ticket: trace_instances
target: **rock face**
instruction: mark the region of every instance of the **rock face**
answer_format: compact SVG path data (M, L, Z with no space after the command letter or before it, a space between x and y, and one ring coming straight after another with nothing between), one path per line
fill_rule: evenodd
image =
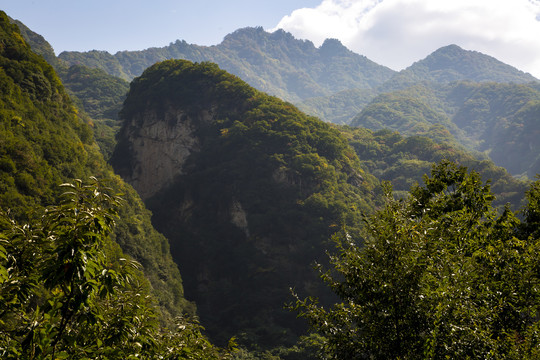
M184 113L171 107L160 115L154 111L148 111L136 115L133 120L138 126L126 127L123 132L124 139L131 144L132 168L124 168L121 174L138 192L143 200L147 200L158 191L172 184L175 178L183 173L184 163L191 153L198 151L200 147L200 141L195 135L195 121ZM198 120L208 121L211 116L207 113L202 113Z
M219 343L240 334L262 346L293 343L304 325L282 306L291 300L289 287L304 290L307 295L324 296L325 286L318 281L312 266L314 261L325 261L330 237L342 225L349 225L352 232L360 221L360 214L371 202L369 185L362 179L366 177L346 140L329 125L302 113L292 105L259 92L212 64L172 60L157 64L133 82L122 112L124 122L111 160L115 170L137 189L152 212L154 226L169 238L172 253L183 275L187 297L196 302L202 322L212 338Z

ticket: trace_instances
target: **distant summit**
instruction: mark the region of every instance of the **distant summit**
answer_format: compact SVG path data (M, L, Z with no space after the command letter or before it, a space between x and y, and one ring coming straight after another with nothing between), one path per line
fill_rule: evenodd
M326 39L323 43L319 49L323 55L332 56L340 55L344 55L352 53L352 51L351 51L344 46L338 39L332 39Z
M247 27L228 34L220 44L213 46L201 46L178 41L162 48L152 48L140 51L123 51L112 55L106 52L64 52L58 56L70 65L78 64L101 69L112 75L130 80L139 75L154 63L169 59L182 59L198 62L208 61L216 63L223 69L241 78L257 89L279 97L288 101L297 102L314 97L329 96L340 91L351 89L370 89L378 87L393 76L395 72L347 49L338 40L329 39L318 49L311 41L295 39L290 33L280 30L271 33L267 32L261 27Z
M383 86L384 89L389 89L403 88L414 83L426 81L438 83L447 83L464 80L479 82L520 83L525 83L539 81L535 77L500 61L495 58L476 51L465 50L454 44L440 48L435 51L424 59L414 63L409 67L396 74L388 83Z

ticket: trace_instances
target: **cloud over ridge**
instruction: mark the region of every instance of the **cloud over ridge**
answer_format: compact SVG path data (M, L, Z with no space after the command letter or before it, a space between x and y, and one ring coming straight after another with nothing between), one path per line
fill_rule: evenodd
M451 44L455 44L465 49L478 51L487 54L540 78L540 41L538 37L540 33L540 0L361 0L322 0L321 4L314 8L306 8L298 9L281 19L276 28L280 28L292 33L295 37L312 40L317 47L327 38L336 38L353 51L366 56L372 60L397 70L402 69L423 58L438 48Z

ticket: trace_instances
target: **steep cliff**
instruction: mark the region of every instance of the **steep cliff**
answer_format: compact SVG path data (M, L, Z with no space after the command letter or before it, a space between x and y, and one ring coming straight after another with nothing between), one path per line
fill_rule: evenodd
M360 169L358 158L337 130L315 118L303 114L292 105L259 92L234 76L209 63L195 64L180 59L158 63L133 81L121 115L124 121L112 159L114 168L138 190L154 214L153 223L171 240L171 249L185 279L186 296L196 301L203 323L215 339L224 340L236 334L243 343L257 343L263 347L294 342L302 327L283 306L290 299L289 286L300 288L311 294L324 294L312 268L314 261L324 261L326 249L332 248L330 235L347 225L353 233L360 222L360 212L372 209L374 180Z
M156 112L150 111L135 115L132 119L136 126L126 126L123 130L123 141L127 141L131 144L133 160L129 168L119 169L129 183L133 185L143 199L147 199L156 194L159 190L172 185L175 178L183 173L183 167L186 160L192 152L199 150L200 142L194 133L196 129L195 121L183 112L170 106L160 117Z

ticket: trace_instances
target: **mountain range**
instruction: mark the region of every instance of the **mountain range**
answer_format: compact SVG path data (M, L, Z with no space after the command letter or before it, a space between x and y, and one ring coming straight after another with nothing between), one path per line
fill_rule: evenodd
M366 91L371 89L378 93L399 89L420 82L447 83L459 80L522 83L538 81L534 77L479 52L463 50L456 45L450 45L437 50L424 59L399 72L393 71L349 50L336 39L327 39L318 49L309 41L296 39L290 34L280 29L270 34L259 27L240 29L226 36L220 44L213 46L201 46L187 43L179 40L163 48L154 48L138 51L120 51L113 55L103 51L75 52L62 52L58 57L69 65L77 64L101 69L112 75L128 80L140 75L144 69L159 61L170 59L184 59L197 62L208 61L216 63L225 70L242 78L255 88L296 104L303 104L303 110L318 108L311 99L333 97L334 102L337 98L352 96L346 91L359 90L365 91L360 99L368 99L372 93ZM332 116L323 120L335 122Z
M208 61L216 63L225 70L242 78L255 88L288 101L296 102L318 96L327 96L340 91L355 88L374 88L386 81L393 75L393 71L347 49L336 39L327 39L318 49L309 41L296 40L291 34L281 30L269 34L261 28L244 28L227 35L219 45L211 46L201 46L188 44L184 41L177 41L164 48L152 48L141 51L123 51L112 55L104 51L78 52L63 52L58 57L70 65L79 64L94 68L99 68L115 76L130 80L139 75L148 67L157 62L169 59L184 59L196 62Z
M281 30L269 34L261 28L244 28L227 35L220 45L205 47L178 41L166 47L129 52L125 51L112 55L105 52L64 52L58 57L70 65L77 64L100 68L112 75L130 79L155 62L171 58L214 62L224 69L242 78L255 88L294 103L303 111L329 122L367 127L372 129L391 128L406 134L421 134L432 124L438 123L444 125L461 145L470 150L484 153L499 165L507 168L512 174L532 178L540 169L537 149L533 140L521 143L515 139L523 134L519 130L525 127L530 135L537 131L534 124L534 102L537 98L539 80L492 57L475 51L465 50L456 45L445 46L400 72L393 71L347 49L338 40L328 39L318 49L309 41L295 39L292 35ZM507 84L496 88L488 83ZM491 126L485 127L470 124L486 124L492 122ZM481 111L475 105L486 104ZM474 84L479 84L484 90L477 89ZM522 157L516 162L517 153Z

